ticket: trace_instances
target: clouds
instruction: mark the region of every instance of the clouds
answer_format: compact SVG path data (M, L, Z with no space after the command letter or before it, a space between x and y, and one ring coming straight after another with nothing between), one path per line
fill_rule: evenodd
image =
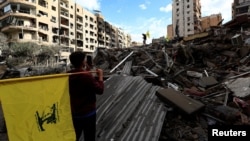
M231 6L233 2L233 0L201 0L201 7L202 5L201 9L202 17L206 16L210 16L212 14L217 14L221 13L222 15L223 20L224 18L224 23L231 20L232 16L231 10Z
M140 4L139 7L143 10L147 9L147 6L144 4Z
M172 12L172 4L171 3L169 4L164 7L160 7L160 11L163 12Z
M91 10L100 10L100 4L99 0L75 0L75 2L79 4L85 8Z
M140 4L139 7L140 9L145 10L147 9L147 6L149 6L151 2L150 1L146 1L144 4Z

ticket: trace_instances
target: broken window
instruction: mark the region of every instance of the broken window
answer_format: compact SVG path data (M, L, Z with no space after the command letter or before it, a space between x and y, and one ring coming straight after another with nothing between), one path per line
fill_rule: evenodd
M56 20L56 17L52 16L51 21L52 22L54 22L55 24Z
M22 20L18 20L18 26L24 26L24 21Z
M23 39L23 33L19 33L19 39Z

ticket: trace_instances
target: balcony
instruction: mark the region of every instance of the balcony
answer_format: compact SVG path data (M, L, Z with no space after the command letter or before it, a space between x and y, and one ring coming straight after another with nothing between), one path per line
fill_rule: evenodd
M28 18L26 17L31 18L36 18L35 12L27 10L23 10L21 9L18 11L12 11L14 12L5 13L2 15L0 15L1 16L0 19L1 20L6 18L10 16L21 17L23 17Z
M82 41L83 40L83 36L81 35L77 35L77 40Z
M26 6L36 7L36 0L5 0L4 2L0 3L0 7L2 7L10 3L18 3L28 5Z
M48 2L44 0L39 0L38 2L38 6L39 5L45 8L48 8Z
M3 27L1 30L1 32L8 33L6 32L11 32L24 30L25 32L25 30L28 31L35 31L38 29L34 26L30 26L26 25L25 26L21 25L10 25Z
M66 9L68 9L68 4L63 2L60 2L60 4L61 8Z
M64 46L69 46L69 40L61 39L61 43L60 44Z
M43 24L39 24L39 26L38 31L44 33L44 34L48 34L49 31L48 26L48 25Z
M81 27L77 27L76 30L77 28L77 32L83 32L83 28Z
M61 11L61 16L68 18L69 17L69 13L66 11Z

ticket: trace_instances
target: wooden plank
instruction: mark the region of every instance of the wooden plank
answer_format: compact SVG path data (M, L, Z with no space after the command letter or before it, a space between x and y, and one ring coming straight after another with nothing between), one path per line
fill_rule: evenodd
M167 103L171 103L170 104L175 106L181 110L182 111L190 115L202 109L205 105L199 101L196 100L189 97L185 95L180 93L180 92L175 90L171 88L164 88L156 91L156 95L162 100Z

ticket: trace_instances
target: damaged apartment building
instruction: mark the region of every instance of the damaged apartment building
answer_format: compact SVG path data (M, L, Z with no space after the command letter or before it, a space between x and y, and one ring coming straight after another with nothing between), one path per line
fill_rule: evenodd
M201 8L200 1L198 0L183 0L185 1L177 0L173 0L172 6L173 8L172 13L172 36L169 36L171 40L172 38L172 37L176 37L179 38L188 36L196 33L201 32Z
M32 42L42 46L58 46L62 47L61 56L67 57L69 53L75 50L81 50L85 52L92 53L99 46L103 46L109 48L114 47L118 47L122 48L130 46L131 38L129 34L124 33L124 31L116 27L105 21L105 20L99 11L90 11L84 8L80 5L71 0L0 0L0 32L4 33L8 38L6 42L11 46L11 43Z
M201 7L200 0L182 0L184 1L178 0L173 0L172 7L173 7L172 14L172 24L167 26L167 31L168 39L172 40L175 39L182 39L185 37L203 32L207 29L212 26L216 26L222 22L222 17L220 13L218 14L212 14L211 16L201 17Z
M187 43L194 43L198 40L206 38L203 42L209 41L212 38L217 38L218 40L226 40L226 42L230 41L235 45L242 45L245 43L249 44L249 14L250 0L235 0L232 4L232 20L225 23L223 23L224 20L221 13L209 15L211 16L201 17L201 9L200 0L187 0L183 1L177 0L173 0L172 24L167 26L168 39L173 40L178 40L178 41L182 40ZM224 39L220 37L217 36L224 36Z

